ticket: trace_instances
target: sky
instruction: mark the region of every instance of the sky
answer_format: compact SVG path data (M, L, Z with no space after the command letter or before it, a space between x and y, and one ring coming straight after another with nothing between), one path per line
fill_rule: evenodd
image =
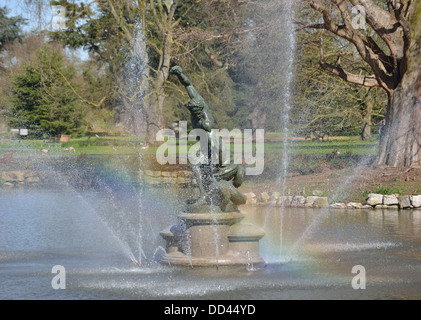
M24 31L30 31L37 28L37 22L31 19L31 10L34 10L25 4L23 0L0 0L0 7L7 7L9 10L9 16L15 16L20 15L27 20L28 24L23 27ZM43 9L43 26L45 27L49 25L53 16L51 9L47 5Z
M19 15L26 19L27 19L27 24L23 26L24 32L29 32L38 29L38 21L32 18L34 8L26 5L24 0L0 0L0 7L7 7L9 10L8 16L17 16ZM48 2L42 9L42 29L52 30L52 20L54 16L52 6L51 7ZM82 60L86 60L90 57L84 49L79 49L77 54Z

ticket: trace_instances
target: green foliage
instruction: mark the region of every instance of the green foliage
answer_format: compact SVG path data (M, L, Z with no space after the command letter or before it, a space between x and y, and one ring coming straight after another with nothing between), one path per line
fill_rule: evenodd
M284 49L290 30L286 30L282 22L285 1L264 0L257 2L240 2L235 0L211 1L179 0L172 24L164 19L175 2L104 0L90 2L59 0L50 3L66 7L66 30L49 32L50 39L72 49L86 49L89 53L89 60L81 63L73 70L69 61L63 58L46 73L50 82L41 81L40 62L36 65L27 66L23 75L16 76L14 81L12 126L26 126L53 134L75 131L82 127L80 116L66 120L56 114L78 114L83 100L89 131L122 132L133 119L133 108L139 108L143 123L169 127L172 122L189 119L189 113L184 106L188 99L184 90L174 78L160 79L167 64L179 64L209 105L219 128L261 128L279 132L285 105L282 99L285 88L285 62L287 53ZM307 31L297 33L297 49L295 61L295 83L289 124L293 134L316 138L337 135L358 135L365 122L368 108L366 101L369 94L375 98L369 119L376 123L383 117L385 104L382 96L373 90L368 93L320 70L317 43L320 33ZM125 70L133 50L131 42L141 21L148 55L148 92L145 103L126 87L127 81ZM357 73L367 73L363 66L355 62L355 49L328 35L324 35L324 49L328 62L334 63L340 56L342 65L353 68ZM19 26L23 23L18 17L8 21L12 37L19 38ZM312 21L316 16L310 16L308 11L297 10L296 20ZM0 9L0 25L5 14ZM75 92L69 86L62 78L69 80ZM163 47L169 36L170 47ZM63 70L64 78L57 73L58 69ZM164 53L170 56L170 60L164 60ZM156 103L159 97L163 105ZM159 113L156 119L152 116Z
M13 17L7 17L8 11L9 10L5 7L0 8L0 51L4 49L4 46L8 43L18 39L22 39L22 33L21 26L27 22L21 16Z
M37 60L25 66L24 73L15 74L13 81L13 86L11 102L12 106L11 114L8 118L9 126L17 128L26 128L30 129L30 133L35 135L44 134L56 136L63 134L69 134L78 135L83 133L83 124L84 108L78 98L74 93L71 82L76 73L73 66L67 63L60 49L47 44L37 53Z
M364 199L366 199L369 193L377 194L389 195L394 194L400 194L402 193L402 189L400 187L390 186L383 186L373 190L365 191L363 194Z
M125 64L131 52L130 42L127 38L122 26L113 14L109 1L96 1L95 5L88 6L82 2L78 3L71 1L61 0L51 2L52 5L60 5L66 7L66 30L50 32L49 34L52 39L72 49L83 49L89 52L90 60L82 66L83 77L87 85L84 91L82 87L83 96L94 102L88 110L87 118L91 121L91 130L107 129L112 133L114 122L120 121L120 116L127 107L127 99L124 84L124 77ZM141 13L134 4L130 5L123 1L113 3L122 5L120 14L124 19L124 25L129 33L133 36L137 24L142 20Z
M174 79L170 78L162 85L160 81L164 53L170 55L172 64L180 64L195 86L208 103L219 126L228 128L249 126L249 107L243 103L243 88L233 81L232 71L227 65L235 54L235 46L241 45L241 37L236 34L243 27L246 17L242 6L237 1L231 0L221 2L205 1L180 1L174 15L174 26L169 26L165 19L168 3L161 9L159 3L153 1L156 11L151 6L152 2L147 1L129 2L121 0L117 1L97 1L95 6L86 7L81 3L75 3L65 0L52 2L52 4L66 7L66 30L52 32L49 36L71 48L83 48L89 51L92 59L103 66L101 74L96 79L102 78L109 86L102 87L102 91L110 94L111 98L107 97L103 104L105 108L116 111L115 120L119 121L123 112L130 112L133 106L129 99L134 95L127 92L125 86L125 64L132 53L130 43L135 35L136 28L141 21L148 53L149 77L149 101L142 111L146 116L146 120L153 122L152 113L160 112L167 126L176 121L189 119L189 113L183 106L187 99L184 91ZM163 44L171 35L171 46L164 49ZM153 105L159 99L164 100L163 107ZM93 88L95 93L100 88Z

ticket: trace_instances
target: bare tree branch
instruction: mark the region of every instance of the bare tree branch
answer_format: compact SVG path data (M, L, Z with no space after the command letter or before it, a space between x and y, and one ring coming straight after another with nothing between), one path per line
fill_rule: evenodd
M356 75L349 72L342 68L339 63L335 66L326 62L324 57L323 44L321 40L320 47L320 66L325 70L337 76L350 83L351 83L368 87L376 87L381 86L375 76Z
M372 69L379 85L389 92L395 89L399 82L400 77L406 70L407 53L410 41L410 33L403 19L397 21L396 15L401 15L403 7L393 14L379 7L371 0L308 0L311 7L316 11L321 13L324 21L323 28L348 41L354 45L362 58ZM385 53L371 37L353 27L352 20L349 10L349 2L355 6L361 6L365 9L366 19L369 26L375 31L388 47L390 51L390 55ZM338 24L333 21L333 15L334 9L339 10L343 24ZM322 24L306 25L305 28L311 28L320 29ZM390 8L398 8L395 2ZM340 72L343 78L347 73ZM346 77L350 79L354 77Z

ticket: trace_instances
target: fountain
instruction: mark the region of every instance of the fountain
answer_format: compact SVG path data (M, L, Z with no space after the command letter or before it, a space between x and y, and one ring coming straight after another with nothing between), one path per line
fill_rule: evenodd
M277 299L338 299L372 299L420 297L420 262L421 210L405 213L394 210L332 210L328 208L296 208L268 206L242 207L247 199L239 190L245 175L243 166L222 162L212 162L216 155L211 142L218 138L211 133L216 126L209 108L180 67L172 67L170 76L184 85L191 99L186 105L190 112L193 128L204 132L209 142L203 145L202 162L192 165L191 169L200 192L197 199L179 201L176 187L150 189L137 168L145 169L141 154L131 162L125 156L76 158L68 153L35 159L40 179L48 182L25 189L30 180L22 173L22 182L15 176L14 187L0 189L0 267L1 299L31 299L35 296L50 299ZM147 70L147 57L141 25L138 26L126 68L124 90L133 99L128 109L138 148L139 136L144 135L141 113L147 90L144 80ZM288 136L288 115L294 53L294 35L289 33L284 51L289 52L285 62L286 89L281 101L285 107L280 130ZM363 265L370 273L367 290L355 290L351 287L352 269L356 265ZM66 290L51 290L51 270L54 265L64 265L68 281ZM280 193L285 194L288 163L288 141L284 139L279 181ZM287 2L286 11L286 29L293 29L293 2ZM352 172L336 192L342 191L353 178ZM80 187L85 175L95 181ZM135 170L128 166L135 163Z
M185 105L191 111L191 120L194 129L200 129L206 132L207 143L202 143L201 148L202 161L192 167L200 192L199 199L189 200L186 212L178 216L180 223L167 228L160 234L166 241L166 253L161 262L174 265L209 266L232 265L244 265L248 264L259 265L265 264L259 253L259 240L264 236L264 232L259 228L251 224L241 223L245 216L238 211L238 205L245 204L247 198L236 189L242 184L245 172L242 166L222 161L222 148L214 150L215 139L219 139L212 131L215 124L209 108L202 97L195 89L190 81L179 66L171 68L171 73L177 76L180 81L185 87L191 100ZM217 156L218 164L212 162Z

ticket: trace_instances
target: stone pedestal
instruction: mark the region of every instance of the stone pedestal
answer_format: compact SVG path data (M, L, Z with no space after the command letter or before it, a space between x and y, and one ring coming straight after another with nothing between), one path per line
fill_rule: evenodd
M259 254L259 240L264 236L264 232L259 228L251 224L241 223L245 215L238 212L229 212L227 213L186 213L179 215L180 224L172 226L161 232L161 236L167 241L166 254L160 262L175 265L212 266L235 265L264 265L265 263Z

